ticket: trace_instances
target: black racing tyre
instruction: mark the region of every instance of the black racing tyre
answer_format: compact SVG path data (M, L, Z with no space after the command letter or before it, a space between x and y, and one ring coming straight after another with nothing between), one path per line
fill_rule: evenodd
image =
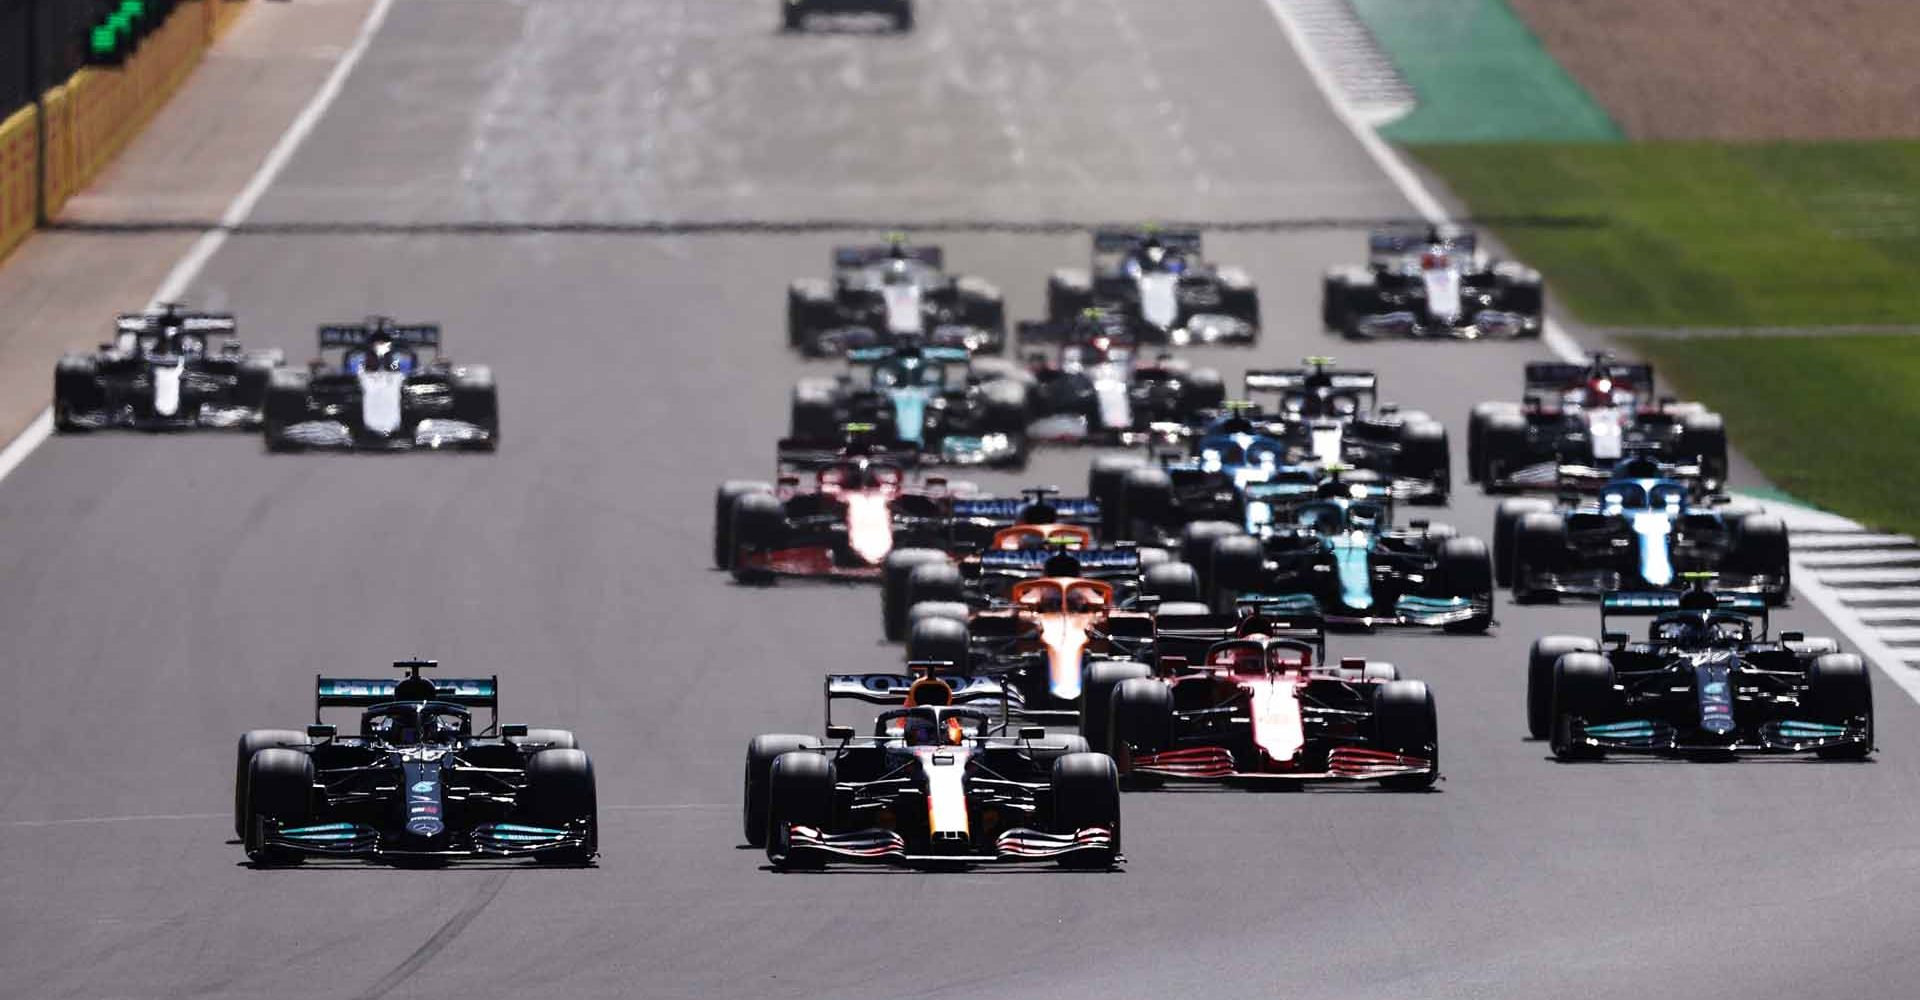
M1861 719L1865 720L1867 738L1863 743L1824 748L1816 752L1824 759L1865 759L1873 750L1873 706L1869 671L1861 658L1855 654L1831 653L1816 658L1807 669L1805 702L1814 720L1834 725L1849 725Z
M1572 720L1604 720L1614 713L1617 700L1614 668L1606 656L1596 653L1574 652L1562 656L1554 663L1551 699L1552 729L1550 735L1552 750L1557 758L1563 760L1597 759L1605 755L1600 749L1574 744Z
M1174 737L1174 713L1171 687L1162 681L1149 678L1127 678L1117 683L1112 690L1107 738L1109 751L1116 760L1130 760L1132 752L1156 752L1171 747Z
M1180 411L1178 415L1182 420L1194 420L1204 411L1216 410L1223 406L1226 394L1224 382L1220 373L1214 368L1196 368L1182 378L1179 402Z
M797 749L781 755L774 760L769 771L768 792L768 828L762 836L769 861L777 868L788 868L794 860L789 856L787 837L790 825L805 825L825 830L831 826L834 808L835 764L822 754Z
M1323 327L1327 332L1348 333L1354 329L1361 315L1371 310L1369 306L1375 291L1375 279L1371 272L1363 268L1344 267L1328 271L1323 277L1322 300L1322 315Z
M1136 455L1094 455L1089 474L1088 495L1101 506L1101 531L1104 539L1111 540L1118 537L1118 518L1123 505L1126 478L1130 471L1144 467L1144 460Z
M931 563L915 567L908 576L905 592L909 609L923 602L965 602L965 584L960 569L951 563Z
M1776 516L1753 513L1742 516L1735 523L1729 562L1737 571L1774 576L1778 582L1764 592L1764 596L1770 604L1784 605L1790 596L1789 536L1783 520Z
M1113 692L1121 682L1135 678L1151 678L1153 671L1148 664L1130 661L1110 660L1097 660L1088 663L1083 672L1081 694L1078 706L1080 731L1091 747L1104 750L1110 746L1109 735Z
M906 617L906 630L903 635L910 633L914 624L924 620L945 619L965 624L971 620L971 608L962 602L938 601L922 601L914 604L908 609Z
M1219 295L1218 311L1241 320L1250 327L1250 333L1245 343L1251 344L1257 341L1261 315L1259 292L1251 277L1242 269L1235 267L1222 267L1215 271L1215 282Z
M238 739L234 787L234 826L236 837L246 837L251 814L247 803L249 764L255 754L267 748L304 746L310 741L302 731L264 729L249 731Z
M1086 271L1077 269L1059 269L1049 275L1047 286L1047 319L1054 323L1070 322L1078 319L1082 311L1093 306L1092 278Z
M545 749L580 749L577 735L570 730L551 728L529 728L527 735L520 737L510 737L507 742L524 749L532 750L536 753Z
M1400 425L1398 435L1398 447L1393 464L1394 474L1400 477L1434 481L1443 497L1450 489L1450 447L1447 432L1439 422L1409 420Z
M1492 554L1496 585L1511 588L1514 578L1514 557L1518 524L1526 516L1532 514L1552 514L1555 508L1552 502L1540 497L1518 497L1503 499L1496 508L1493 539Z
M263 352L243 358L236 368L236 382L232 399L235 404L256 412L263 412L267 390L273 371L284 365L284 352L277 351Z
M497 393L493 375L489 366L472 365L456 369L449 382L452 399L452 415L454 419L483 429L488 432L485 440L469 446L481 450L492 450L497 447L500 434L499 427Z
M1533 582L1537 573L1554 571L1559 568L1566 547L1564 518L1558 513L1524 515L1516 528L1513 562L1513 599L1518 603L1555 600L1558 596L1554 591L1535 587Z
M1553 726L1553 708L1552 699L1555 665L1562 656L1572 653L1599 653L1599 644L1590 638L1575 636L1546 636L1533 642L1528 655L1526 696L1528 732L1533 739L1546 739L1551 735Z
M527 761L525 784L519 792L517 813L521 819L535 825L563 829L574 823L584 823L587 831L586 843L577 848L540 854L537 859L545 863L584 864L597 855L597 793L591 761L585 752L576 748L551 748L535 752Z
M1120 539L1138 539L1143 532L1151 535L1154 529L1167 523L1173 513L1173 492L1171 479L1164 469L1149 467L1134 469L1126 474L1120 515L1118 519L1118 530Z
M1485 543L1481 539L1455 537L1442 541L1438 553L1438 572L1443 593L1448 596L1484 599L1487 610L1464 621L1444 626L1449 633L1484 633L1491 626L1494 599L1492 562Z
M914 26L914 11L911 0L899 0L893 12L894 29L898 32L904 33L911 31Z
M757 481L729 480L716 489L713 537L713 556L714 566L719 569L731 569L734 552L732 528L734 503L737 497L750 493L760 493L773 494L772 484Z
M804 442L835 442L841 437L841 426L837 396L830 387L831 383L823 384L814 379L797 384L791 396L789 437Z
M1211 567L1205 578L1208 603L1219 609L1223 601L1234 595L1261 591L1266 586L1264 548L1259 539L1242 533L1238 533L1216 538L1210 550Z
M1393 680L1380 685L1374 693L1372 722L1374 738L1379 749L1394 753L1429 760L1433 766L1426 772L1382 779L1383 787L1398 790L1416 790L1430 788L1438 777L1437 714L1432 694L1425 682L1417 680Z
M71 352L57 361L54 383L54 419L56 429L64 432L82 429L70 416L74 413L99 409L105 402L96 380L97 362L93 356Z
M798 0L784 0L782 6L783 28L788 31L801 31L804 27L806 14L804 8L799 5Z
M1529 426L1524 416L1516 412L1491 415L1482 427L1480 434L1480 456L1481 484L1490 492L1503 487L1498 481L1504 479L1530 463Z
M911 605L907 592L909 578L914 569L923 565L948 563L950 557L942 550L923 548L904 548L890 551L882 563L881 578L881 603L883 622L883 634L888 641L901 641L905 636L907 612Z
M813 737L790 734L763 734L752 738L747 749L743 782L743 838L750 847L764 847L768 828L767 817L770 772L774 760L786 752L821 747L820 742Z
M1479 483L1483 482L1485 467L1484 444L1483 439L1486 426L1499 414L1521 416L1519 405L1509 402L1491 401L1477 404L1471 410L1468 425L1467 450L1467 469L1469 482Z
M988 381L978 388L983 404L983 426L987 431L1015 435L1024 435L1029 421L1029 391L1026 385L1014 379Z
M1062 857L1059 863L1064 867L1086 869L1110 868L1118 858L1121 837L1118 771L1112 758L1102 752L1064 754L1053 762L1050 779L1054 833L1069 836L1088 829L1103 828L1112 831L1111 850L1099 852L1077 852Z
M907 637L905 657L908 663L945 663L951 666L930 671L936 673L966 674L970 666L970 639L968 623L947 618L925 618L913 623Z
M742 549L761 551L777 548L784 540L787 528L784 504L772 493L748 493L736 497L733 505L731 535L735 553ZM731 567L734 578L741 582L757 582L765 579L767 574L746 568L736 559Z
M1149 567L1144 571L1141 582L1141 590L1143 594L1159 598L1163 601L1198 601L1202 599L1199 575L1192 565L1182 562L1170 562Z
M283 827L309 824L315 816L314 769L311 757L303 751L276 747L260 749L249 759L247 775L247 827L243 834L246 853L255 861L298 861L299 855L284 855L259 842L259 822L263 819L275 820Z
M1683 417L1679 448L1683 456L1696 457L1701 466L1704 477L1714 482L1725 482L1729 468L1727 438L1722 417L1716 413L1694 413Z
M263 426L266 444L270 451L297 451L301 445L285 436L288 428L306 419L308 414L308 393L310 382L307 372L276 370L270 375L263 410Z
M1210 568L1212 564L1212 549L1219 539L1243 533L1241 528L1230 521L1195 521L1182 527L1180 534L1179 559L1197 568ZM1203 583L1211 587L1210 579L1203 571Z
M953 285L962 321L992 334L992 342L981 347L977 353L999 354L1006 349L1006 329L1004 295L999 288L980 278L962 275L954 280Z
M1514 262L1503 262L1493 267L1497 293L1495 308L1516 313L1538 320L1544 317L1544 294L1541 273L1534 269Z
M829 282L819 279L800 279L790 283L787 295L788 346L812 353L823 326L831 322L836 310L833 290ZM788 28L798 28L797 17L792 6L787 6Z

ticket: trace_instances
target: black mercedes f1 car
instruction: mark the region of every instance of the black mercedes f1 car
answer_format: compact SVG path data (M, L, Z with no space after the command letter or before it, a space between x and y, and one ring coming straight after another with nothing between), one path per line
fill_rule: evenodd
M281 351L246 351L233 336L237 327L233 315L185 311L171 303L152 311L118 316L114 342L101 344L97 353L68 353L59 360L55 375L53 413L55 429L66 432L113 428L172 430L203 428L253 429L260 425L269 380L285 361ZM214 337L225 338L216 350L208 342Z
M1004 303L1000 289L978 277L949 275L943 271L944 254L938 246L909 246L898 239L885 245L835 247L832 279L799 279L788 285L788 345L811 356L841 354L850 349L892 345L909 338L912 342L961 348L971 352L998 353L1005 348L1006 331Z
M434 661L397 661L404 679L317 678L315 720L305 731L253 730L240 737L235 782L235 826L248 857L261 864L287 864L317 857L357 858L400 863L429 863L473 857L525 857L548 863L585 864L597 855L597 802L592 765L570 731L497 724L498 678L429 679L421 675ZM357 735L344 736L320 721L322 710L337 707L364 708ZM475 731L472 712L481 707L494 716L484 730Z

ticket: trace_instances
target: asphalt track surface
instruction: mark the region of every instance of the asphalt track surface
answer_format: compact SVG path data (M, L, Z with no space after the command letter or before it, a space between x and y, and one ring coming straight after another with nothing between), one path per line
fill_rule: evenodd
M738 842L739 754L753 732L815 730L822 672L889 665L872 591L827 585L740 589L706 567L711 489L720 478L765 474L799 364L781 348L782 281L824 271L831 237L390 236L237 236L209 263L192 298L237 309L257 339L306 355L314 324L378 311L444 323L451 352L499 372L506 440L496 456L270 457L252 439L112 436L50 441L0 488L0 933L0 995L26 997L824 997L828 996L1841 997L1903 995L1916 979L1916 705L1881 683L1877 762L1558 765L1524 736L1522 656L1537 633L1595 628L1591 609L1503 609L1496 638L1349 638L1337 650L1392 659L1437 690L1447 779L1433 795L1165 793L1126 798L1126 872L776 875ZM1408 214L1408 208L1327 109L1261 2L929 2L915 35L777 35L771 0L504 3L401 0L331 111L259 207L258 221L729 218L1213 218ZM595 870L250 870L227 836L232 739L244 728L302 722L314 672L369 672L410 654L438 656L452 673L501 673L508 719L576 728L598 765L604 859ZM1212 256L1247 266L1263 286L1269 335L1257 351L1209 355L1230 370L1329 350L1312 319L1320 266L1359 254L1358 231L1223 235ZM1337 346L1343 361L1379 368L1390 395L1460 426L1471 401L1510 395L1532 346ZM1045 269L1082 259L1085 238L972 235L943 239L954 267L1002 282L1016 316L1038 313ZM1040 458L1024 481L1081 484L1087 456L1065 451ZM1484 534L1491 505L1463 495L1445 519ZM1831 632L1804 607L1781 622Z

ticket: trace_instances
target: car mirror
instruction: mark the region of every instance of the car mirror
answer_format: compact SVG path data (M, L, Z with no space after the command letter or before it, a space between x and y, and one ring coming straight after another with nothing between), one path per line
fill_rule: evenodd
M330 740L334 738L337 732L337 727L329 724L314 724L306 726L306 734L309 739L317 742Z
M1408 522L1410 527L1415 530L1424 531L1430 527L1431 521L1427 519L1413 519Z
M1037 726L1024 726L1019 728L1018 733L1019 738L1023 740L1040 740L1045 738L1047 734L1045 727Z
M855 731L853 727L841 725L828 726L826 731L827 737L830 741L846 742L854 737Z
M500 726L500 733L503 738L527 737L530 728L525 724L508 724Z
M1611 631L1603 633L1602 640L1604 645L1623 646L1630 642L1630 637L1629 633L1623 632L1615 632Z

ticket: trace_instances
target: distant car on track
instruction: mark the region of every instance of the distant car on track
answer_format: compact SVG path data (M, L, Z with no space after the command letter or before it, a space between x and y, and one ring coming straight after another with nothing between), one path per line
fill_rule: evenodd
M1161 348L1149 355L1134 339L1134 324L1111 310L1090 309L1070 323L1021 323L1019 329L1021 348L1026 354L1030 412L1029 437L1037 442L1076 444L1145 443L1155 424L1191 422L1221 405L1225 396L1218 370L1195 366Z
M855 14L868 13L884 15L890 18L895 31L905 32L912 30L914 23L914 0L781 0L783 27L789 31L798 31L804 28L809 17L816 14Z
M787 318L789 345L809 356L836 355L853 348L887 346L905 341L997 354L1005 348L1006 328L1004 302L999 289L981 277L946 275L941 247L912 245L899 239L884 245L835 247L832 279L798 279L788 285Z
M1077 736L1048 736L1044 728L1010 727L1007 690L994 678L971 675L933 675L933 664L910 674L832 675L826 679L827 731L825 738L779 734L760 735L749 743L745 768L743 822L747 844L762 847L775 869L817 868L836 863L878 863L937 868L1048 860L1067 868L1108 869L1122 863L1119 791L1113 761ZM832 704L840 699L884 706L867 737L833 722Z
M1048 322L1068 323L1088 308L1114 309L1134 324L1138 341L1148 344L1254 344L1260 332L1259 291L1242 269L1215 265L1204 258L1199 230L1144 228L1099 230L1093 234L1091 268L1057 270L1049 277L1047 289Z
M351 450L445 449L493 451L499 440L498 406L492 371L483 365L456 365L438 354L442 333L437 325L402 325L384 317L374 317L362 324L322 326L318 332L320 349L341 351L337 365L316 359L306 371L276 371L268 387L264 425L269 450L292 451L313 448ZM423 360L421 350L435 354Z
M249 858L264 864L296 863L315 857L346 857L422 865L463 858L523 857L551 863L585 864L597 854L597 802L592 765L571 731L497 724L498 678L424 678L421 671L437 666L433 661L407 660L393 664L408 673L403 679L318 677L314 723L303 731L253 730L240 737L235 782L235 826ZM324 708L362 707L359 734L345 737L319 721ZM482 707L494 715L485 730L475 731L472 712Z
M1544 300L1539 272L1515 262L1492 260L1479 251L1475 232L1458 226L1432 226L1421 228L1396 227L1374 231L1369 237L1369 258L1366 266L1333 268L1323 278L1322 320L1326 330L1361 339L1400 337L1468 339L1538 337L1543 325Z
M848 350L848 371L835 378L809 378L794 386L790 408L790 437L797 440L832 440L847 423L872 425L876 438L918 450L920 462L964 466L1023 467L1028 457L1028 387L1001 374L1001 369L972 367L963 348L903 345Z
M114 428L169 430L204 428L252 429L259 427L270 378L285 363L282 351L246 351L233 337L237 326L231 314L187 311L172 303L148 312L123 314L116 319L114 340L93 353L71 352L60 358L55 371L53 413L55 429L66 432ZM210 347L210 339L226 338L217 350Z
M1528 728L1534 737L1549 739L1555 756L1563 760L1596 759L1615 752L1715 759L1741 755L1811 753L1824 758L1860 759L1875 749L1869 672L1859 656L1840 652L1836 642L1788 631L1769 639L1766 604L1752 595L1717 594L1703 582L1683 592L1616 592L1602 598L1602 639L1553 635L1536 641L1528 654ZM1608 629L1608 617L1639 616L1652 618L1645 641Z

